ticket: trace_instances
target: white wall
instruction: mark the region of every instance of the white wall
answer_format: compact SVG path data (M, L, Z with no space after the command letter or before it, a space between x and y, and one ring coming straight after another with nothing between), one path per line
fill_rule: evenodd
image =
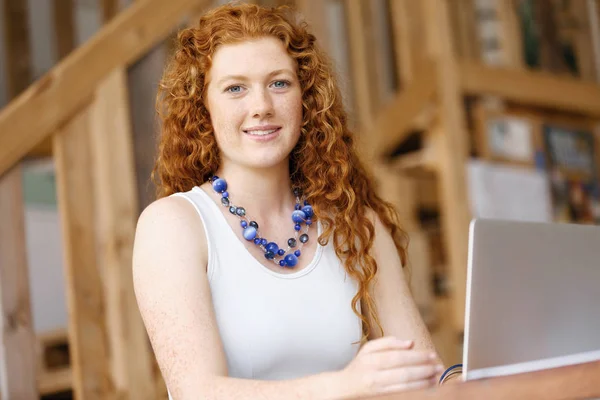
M65 286L59 217L57 210L49 207L26 207L25 222L30 289L34 331L41 332L67 328L68 321L65 292Z

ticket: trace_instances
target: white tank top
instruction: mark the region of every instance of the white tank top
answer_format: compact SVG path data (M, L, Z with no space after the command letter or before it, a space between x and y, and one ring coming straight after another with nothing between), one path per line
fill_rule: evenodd
M196 187L188 192L172 194L189 200L196 209L204 225L208 247L208 276L217 322L227 361L229 376L241 378L267 380L291 379L322 372L342 369L352 360L358 350L362 332L361 321L352 311L351 302L357 291L358 285L347 273L334 251L331 239L326 246L317 245L313 260L306 267L296 273L280 274L265 267L250 254L242 242L243 238L231 228L218 206L201 188ZM320 235L321 226L317 224Z

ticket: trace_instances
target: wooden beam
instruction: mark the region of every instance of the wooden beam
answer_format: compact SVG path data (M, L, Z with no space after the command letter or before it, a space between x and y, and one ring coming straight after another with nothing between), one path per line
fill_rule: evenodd
M104 298L103 293L103 278L97 262L96 241L96 219L95 210L97 198L94 194L94 178L91 164L92 154L90 131L90 113L87 107L73 118L54 138L54 155L56 162L57 195L63 238L65 272L69 318L69 337L74 394L77 399L106 399L115 398L115 389L109 366L110 356L106 331Z
M436 71L437 95L440 108L439 117L440 129L432 133L438 155L440 194L442 201L441 215L443 234L449 261L449 278L453 303L452 307L454 327L460 333L464 326L464 319L468 238L468 227L471 217L467 199L466 165L469 155L469 139L463 107L463 99L460 86L460 71L453 47L448 6L448 0L422 0L423 9L427 17L427 35L430 53L435 60Z
M105 78L110 71L119 66L128 65L136 61L174 29L187 13L198 6L203 0L147 0L135 2L116 17L87 43L74 51L67 58L29 88L0 112L0 175L22 158L35 146L57 129L90 100L99 81Z
M437 80L434 62L421 64L412 83L397 94L395 99L383 108L377 116L367 136L373 143L374 157L383 157L391 151L404 140L414 126L419 115L427 109L434 97L437 87Z
M106 313L113 380L119 397L134 400L155 399L154 385L147 384L153 381L151 349L135 298L131 271L133 246L133 241L138 213L131 127L126 73L124 69L115 69L99 87L91 110L92 116L91 122L95 194L97 213L96 227L100 246L98 254L99 269L103 272Z
M578 79L561 76L546 72L536 72L528 70L522 70L488 67L476 62L462 61L459 66L460 83L463 93L471 95L496 95L506 100L520 104L550 108L562 111L580 113L595 117L600 116L600 85L582 81Z
M25 237L24 207L21 166L16 166L0 178L0 334L0 397L7 399L37 400L39 396L37 391L35 341L32 319Z
M57 53L57 60L61 60L69 54L75 47L74 3L73 0L53 0L53 6L54 28Z
M413 81L415 75L418 71L419 66L426 60L425 56L426 52L424 34L423 36L425 22L418 2L411 0L389 0L392 17L392 28L394 36L394 40L396 59L397 73L400 83L404 86Z
M8 94L9 98L14 98L26 88L30 84L32 77L32 72L30 48L28 9L28 2L21 0L3 0L4 14L4 29L6 60Z
M327 1L319 0L296 0L295 7L305 18L308 23L311 31L316 37L320 46L328 52L331 51L330 35L328 29L329 25L327 9Z
M406 0L390 0L390 11L392 15L391 21L394 40L395 54L396 59L395 62L397 70L396 73L401 89L411 81L413 74L413 69L414 57L411 38L410 25L411 17L409 14Z
M373 120L373 105L374 103L373 92L370 84L371 80L370 62L367 53L366 35L364 9L365 5L363 1L359 0L344 0L347 21L351 68L353 87L354 85L354 114L358 116L357 126L362 130L368 129L372 126Z

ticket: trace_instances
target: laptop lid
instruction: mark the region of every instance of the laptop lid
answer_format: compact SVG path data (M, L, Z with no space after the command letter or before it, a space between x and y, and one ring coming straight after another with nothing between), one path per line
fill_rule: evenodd
M600 359L600 227L569 224L504 221L477 219L471 222L470 231L463 361L463 376L465 380L525 372Z

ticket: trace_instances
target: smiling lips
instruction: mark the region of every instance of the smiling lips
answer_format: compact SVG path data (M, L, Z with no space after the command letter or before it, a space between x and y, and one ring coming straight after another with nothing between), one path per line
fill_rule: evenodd
M282 128L280 126L270 125L267 125L263 126L257 126L242 130L246 133L250 135L257 136L264 136L272 134L276 132Z

